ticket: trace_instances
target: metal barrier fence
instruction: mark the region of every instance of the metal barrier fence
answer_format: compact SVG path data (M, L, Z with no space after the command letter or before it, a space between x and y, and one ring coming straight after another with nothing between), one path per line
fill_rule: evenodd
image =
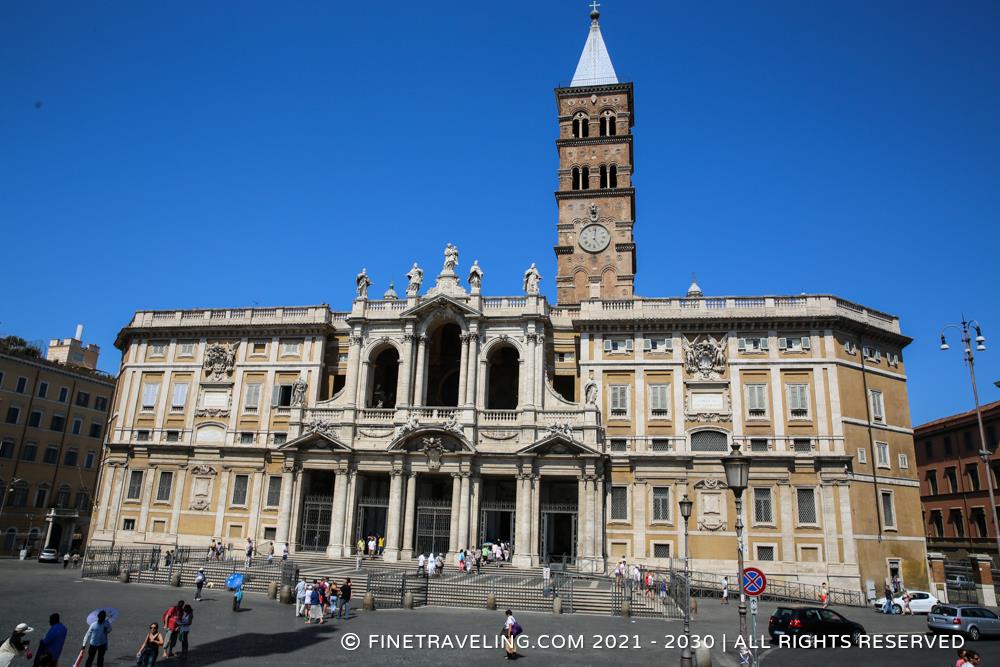
M763 600L811 603L819 603L822 587L818 585L769 577L764 594L758 597ZM690 572L690 586L692 596L707 598L721 598L723 574L699 572ZM828 588L829 604L845 606L867 607L868 603L862 591ZM739 597L739 582L738 572L728 575L730 596Z
M630 616L651 617L674 619L684 619L684 610L690 603L690 582L680 573L673 571L655 573L647 571L654 575L649 583L642 573L639 580L624 577L615 579L612 584L612 615L622 615L623 604L628 603Z

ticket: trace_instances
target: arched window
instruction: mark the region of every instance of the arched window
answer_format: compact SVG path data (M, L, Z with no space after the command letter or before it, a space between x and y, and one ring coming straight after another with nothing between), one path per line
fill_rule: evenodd
M581 189L588 190L589 188L590 171L588 166L583 166L581 173Z
M600 117L600 136L616 136L616 116L614 112L610 110L605 110Z
M704 431L699 431L691 434L691 451L698 452L724 452L728 451L728 439L726 433L719 431L708 430Z
M515 409L518 405L519 368L520 364L517 350L510 346L504 346L498 349L494 348L489 355L488 360L487 389L487 409Z
M589 117L583 112L578 112L574 117L572 124L573 138L585 138L589 136Z
M449 322L441 325L429 335L427 346L427 360L425 398L424 405L433 406L455 407L459 406L459 375L461 363L461 328L455 323Z
M608 187L608 169L606 165L600 165L599 171L600 179L600 188L604 189Z
M617 166L613 164L609 166L608 187L613 188L618 188L617 175Z
M399 354L393 346L382 350L376 355L372 364L372 373L369 381L368 400L368 407L389 409L395 408L399 365Z
M577 190L581 189L581 185L580 170L578 167L572 167L572 189Z

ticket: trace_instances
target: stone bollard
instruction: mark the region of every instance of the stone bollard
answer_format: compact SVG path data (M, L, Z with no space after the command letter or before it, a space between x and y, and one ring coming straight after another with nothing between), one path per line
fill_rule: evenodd
M621 606L621 615L623 618L627 618L631 616L631 606L629 601L622 601Z
M119 581L122 583L129 583L130 579L130 574L128 570L122 570L119 576Z
M375 611L375 601L374 594L368 591L363 598L363 609L366 611Z
M275 599L278 593L279 587L277 582L271 582L268 584L267 593L268 599Z
M712 662L711 649L704 646L702 646L695 649L695 663L696 667L712 667Z
M414 598L412 592L407 591L403 594L402 605L404 609L413 609L414 605Z
M562 614L562 603L561 599L558 595L553 598L552 605L552 610L554 614Z
M496 597L494 593L488 593L486 600L486 608L489 610L496 610L497 608Z
M294 602L294 596L292 588L290 585L283 585L280 590L280 601L286 604L290 604Z
M172 573L171 578L171 585L175 587L181 587L182 584L181 573L179 570Z

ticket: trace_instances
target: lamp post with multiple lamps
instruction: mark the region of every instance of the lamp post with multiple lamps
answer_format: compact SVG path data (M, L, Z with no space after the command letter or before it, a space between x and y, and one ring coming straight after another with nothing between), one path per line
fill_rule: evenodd
M986 351L985 338L982 334L980 324L974 320L966 320L963 315L962 323L946 325L941 331L940 346L941 351L946 351L950 348L945 337L945 331L950 328L960 329L961 339L964 346L964 359L969 371L980 437L981 447L978 453L984 465L989 491L992 510L991 514L997 547L998 558L1000 556L1000 528L998 524L992 477L989 465L991 454L987 446L974 370L974 355L972 343L975 342L975 350L982 352ZM970 328L976 332L974 340L970 333Z
M729 454L722 458L727 484L734 496L735 502L736 520L735 525L737 538L740 600L738 609L740 633L743 642L744 650L748 650L749 644L747 633L747 608L744 584L744 553L742 532L744 526L742 518L742 495L748 485L748 481L751 458L740 453L740 447L737 443L733 443Z
M693 667L693 655L690 644L690 612L691 608L690 593L690 560L688 534L688 524L693 508L693 501L685 494L679 502L680 513L684 521L684 575L687 592L684 600L685 604L684 613L684 626L685 644L682 650L680 663L682 667Z

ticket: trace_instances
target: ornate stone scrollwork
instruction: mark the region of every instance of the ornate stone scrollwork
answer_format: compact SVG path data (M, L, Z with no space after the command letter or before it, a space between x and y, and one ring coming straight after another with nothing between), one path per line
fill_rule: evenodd
M685 370L688 374L699 376L703 379L717 379L725 372L726 364L726 336L724 335L716 340L710 334L703 339L693 342L684 337L683 344Z
M363 345L365 339L363 335L357 335L353 334L348 337L349 345L354 345L359 346Z
M195 417L228 417L230 414L230 408L198 408L195 412Z
M460 334L460 339L463 344L467 344L475 339L477 335L473 333L469 332Z
M192 499L189 505L189 510L203 511L208 509L210 505L210 502L207 497L198 496Z
M448 418L443 425L443 428L450 431L462 434L463 432L462 426L459 423L456 415L452 414Z
M303 422L302 429L303 434L316 433L331 436L335 436L337 426L334 422L318 418L311 418Z
M685 420L693 422L729 422L733 419L731 413L695 413L689 412L685 414Z
M405 423L404 423L398 427L395 432L395 437L397 438L415 430L420 427L419 421L415 415L411 413L408 417Z
M235 363L236 352L239 343L226 344L220 343L211 343L206 349L203 367L210 381L220 382L225 381L232 375Z
M573 425L568 421L558 421L545 425L545 431L554 435L562 435L571 438L573 437Z
M442 457L445 451L441 439L437 437L424 437L423 444L420 450L426 455L427 460L428 470L437 471L441 468L442 461Z
M545 338L544 334L538 333L527 333L525 337L526 342L539 344L544 342Z
M213 476L217 474L217 471L212 466L201 464L193 466L189 469L189 473L193 475L200 476Z

